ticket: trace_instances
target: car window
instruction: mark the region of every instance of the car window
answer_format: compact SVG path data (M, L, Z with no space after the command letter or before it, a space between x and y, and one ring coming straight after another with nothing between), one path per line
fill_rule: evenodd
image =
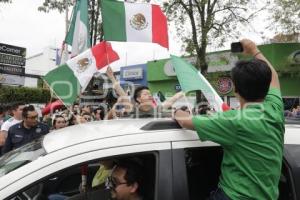
M110 158L106 158L99 160L94 160L89 162L81 163L80 165L72 166L42 179L42 180L28 187L24 190L18 192L12 197L9 199L51 199L49 200L60 198L72 200L84 198L88 200L97 199L110 199L112 187L118 187L119 185L126 184L124 180L121 181L116 177L111 178L114 170L123 163L129 163L139 167L133 169L141 170L137 173L141 179L138 193L142 196L142 199L153 200L155 195L156 167L156 153L144 153L141 155L135 155L118 156Z
M217 188L218 181L220 173L221 163L223 155L221 147L200 147L198 148L185 149L185 159L187 172L189 193L190 200L205 200L209 196L210 192ZM296 200L297 185L299 180L296 178L295 174L297 174L297 168L300 172L300 145L286 145L286 151L288 154L288 156L286 155L282 165L282 172L280 177L279 186L279 200ZM286 160L287 157L289 161ZM293 178L295 179L293 182Z
M45 155L46 153L45 149L42 146L42 138L36 140L21 147L5 154L0 158L0 177L22 166L35 160L41 156Z
M284 161L282 167L282 173L280 178L279 187L279 200L292 200L299 199L300 193L299 189L300 185L300 145L288 144L286 144L285 147L284 157Z
M185 149L185 158L187 174L188 182L189 194L190 200L205 200L209 196L210 192L216 189L218 184L218 181L220 173L221 161L223 156L223 152L220 146L214 147L201 147L195 148Z

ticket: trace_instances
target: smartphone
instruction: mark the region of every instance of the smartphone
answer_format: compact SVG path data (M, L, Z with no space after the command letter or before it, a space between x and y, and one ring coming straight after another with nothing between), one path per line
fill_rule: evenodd
M239 42L234 42L236 43L231 43L231 52L235 53L242 52L243 52L243 48L241 43Z

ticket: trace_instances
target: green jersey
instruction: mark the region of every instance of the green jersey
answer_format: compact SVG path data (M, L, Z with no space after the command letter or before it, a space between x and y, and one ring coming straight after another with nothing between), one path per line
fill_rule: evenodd
M219 185L230 199L237 200L249 199L266 200L274 200L278 198L278 185L281 172L282 159L283 155L284 135L284 120L283 111L284 109L280 91L271 87L263 103L251 104L240 110L232 110L225 112L216 114L212 116L197 116L193 117L193 123L198 134L201 140L209 140L220 144L223 148L224 152L221 169L221 176L219 181Z

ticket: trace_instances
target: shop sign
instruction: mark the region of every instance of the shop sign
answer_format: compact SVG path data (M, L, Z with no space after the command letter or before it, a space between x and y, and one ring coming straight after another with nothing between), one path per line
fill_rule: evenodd
M24 57L26 56L26 48L18 47L19 46L14 46L6 44L0 43L0 53L2 53L6 54L19 56Z
M25 77L24 76L20 76L7 74L0 74L0 84L15 85L24 85L25 79Z
M26 58L18 56L11 55L0 53L0 63L9 65L24 66L25 66Z
M233 88L233 84L232 80L228 77L222 77L218 79L217 82L217 88L219 93L224 95L229 93L231 92Z
M16 66L12 66L0 64L0 73L9 74L15 75L19 75L24 76L25 74L25 68L23 67Z
M289 62L292 64L300 64L300 50L298 50L294 52L288 57Z
M176 73L174 68L171 62L171 60L170 60L166 62L164 66L164 71L165 75L170 76L176 76Z
M123 70L123 79L126 80L134 80L143 79L143 68L130 68L132 69L127 69Z
M233 54L230 52L223 52L219 53L215 53L209 54L206 56L206 58L208 65L208 72L226 71L230 71L234 66L238 59L237 55Z
M169 60L165 63L164 68L164 72L166 76L176 76L176 73L171 60ZM196 58L194 57L190 57L188 58L183 58L184 60L194 66L196 62Z

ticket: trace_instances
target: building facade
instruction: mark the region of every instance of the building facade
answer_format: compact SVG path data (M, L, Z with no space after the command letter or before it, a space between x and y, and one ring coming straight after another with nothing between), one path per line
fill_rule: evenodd
M287 109L299 101L300 95L300 43L275 43L273 44L259 45L260 50L272 64L278 73L281 85L282 96L284 97ZM209 53L207 55L208 69L208 75L206 77L221 97L232 107L237 107L238 105L237 99L234 97L233 84L230 76L230 72L234 65L238 60L253 59L240 54L232 53L228 50L226 51L221 51ZM163 60L148 62L147 71L147 75L148 85L151 91L155 93L159 91L167 96L171 96L181 89L177 79L176 74L169 59ZM184 58L189 62L195 66L195 58Z

